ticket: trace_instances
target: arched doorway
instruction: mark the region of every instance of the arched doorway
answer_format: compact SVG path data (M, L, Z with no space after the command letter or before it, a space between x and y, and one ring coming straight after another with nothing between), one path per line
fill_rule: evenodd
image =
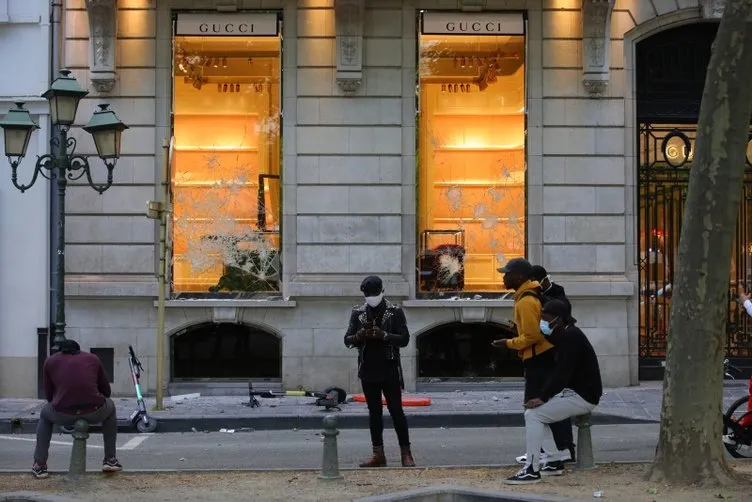
M503 326L492 323L469 323L453 322L432 328L416 337L417 367L417 379L423 388L427 384L438 383L444 381L477 383L507 379L520 379L523 375L522 364L516 352L492 347L491 342L496 339L514 337L513 333Z
M172 381L223 380L275 379L281 378L281 340L273 334L258 328L241 324L223 323L205 323L188 327L171 337Z
M700 107L707 69L718 26L718 22L701 22L668 29L636 43L636 90L639 214L638 218L639 246L639 375L640 380L662 379L676 260L684 206L686 199ZM740 283L752 287L752 140L746 165L745 183L738 221L730 272L729 319L726 335L726 354L740 366L752 366L752 321L734 300L736 288Z

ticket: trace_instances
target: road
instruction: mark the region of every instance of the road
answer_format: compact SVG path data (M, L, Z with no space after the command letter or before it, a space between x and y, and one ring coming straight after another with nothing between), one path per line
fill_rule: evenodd
M228 433L214 432L143 434L122 434L118 436L118 455L126 470L246 469L317 469L321 467L322 439L318 432L309 430L293 431L255 431ZM510 464L524 449L524 428L474 428L438 429L414 429L410 431L414 455L419 466ZM658 424L641 425L605 425L591 427L596 462L627 461L643 461L652 459L658 435ZM31 464L35 439L33 435L0 435L0 470L28 470ZM371 451L367 430L341 430L338 439L341 469L354 467ZM67 470L72 437L54 434L48 464L51 471ZM99 470L103 454L101 434L92 434L88 442L87 468ZM386 430L385 441L390 465L399 465L397 444L393 430Z

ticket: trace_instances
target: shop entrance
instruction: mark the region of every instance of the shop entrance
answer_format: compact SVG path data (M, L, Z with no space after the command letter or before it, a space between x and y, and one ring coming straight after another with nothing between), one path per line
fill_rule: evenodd
M485 383L496 384L505 381L519 381L523 376L522 362L515 351L492 348L491 341L503 337L512 338L516 335L503 326L495 323L470 323L452 322L435 327L417 336L416 341L417 363L417 384L420 389L439 388L443 382L452 386L452 391L456 389L458 384L466 383L475 386Z
M663 364L666 352L674 274L684 206L686 199L701 99L712 46L718 25L714 23L701 23L670 29L638 43L636 49L637 64L638 174L639 218L639 379L663 379ZM728 322L726 333L726 354L738 366L752 370L752 320L734 299L738 285L752 289L752 130L747 155L745 181L738 219L730 272Z

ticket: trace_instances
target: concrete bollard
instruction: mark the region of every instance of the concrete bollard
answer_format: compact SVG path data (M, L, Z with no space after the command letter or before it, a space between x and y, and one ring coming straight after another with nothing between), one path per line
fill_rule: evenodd
M89 436L89 423L82 419L77 419L74 424L72 435L73 439L68 476L68 479L77 479L84 475L86 471L86 442Z
M326 480L340 480L344 478L339 471L339 466L337 440L339 433L337 429L337 416L330 414L324 417L323 422L323 428L322 435L324 436L323 445L322 469L318 479Z
M595 468L593 455L591 431L591 413L575 417L575 423L578 429L578 439L576 461L576 468L585 470Z

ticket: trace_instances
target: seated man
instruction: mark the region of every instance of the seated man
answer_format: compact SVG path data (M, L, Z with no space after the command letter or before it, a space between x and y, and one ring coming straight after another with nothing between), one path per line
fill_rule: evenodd
M548 462L540 467L540 453L542 446L548 451L556 450L549 425L567 418L589 413L597 406L602 395L602 385L599 367L596 355L589 341L581 330L575 326L569 305L561 300L551 300L542 308L540 330L556 348L555 366L540 391L538 397L528 400L525 404L525 427L527 456L528 462L520 471L506 480L506 484L529 484L539 482L542 475L563 475L564 466L562 462Z
M79 344L72 340L65 340L60 345L60 351L46 360L43 369L43 386L47 402L40 411L32 472L36 478L48 478L47 463L53 425L72 426L77 419L84 419L92 425L101 423L104 437L104 451L103 472L118 472L123 468L116 457L117 420L115 406L110 398L111 392L109 381L101 362L97 356L88 352L81 352Z

